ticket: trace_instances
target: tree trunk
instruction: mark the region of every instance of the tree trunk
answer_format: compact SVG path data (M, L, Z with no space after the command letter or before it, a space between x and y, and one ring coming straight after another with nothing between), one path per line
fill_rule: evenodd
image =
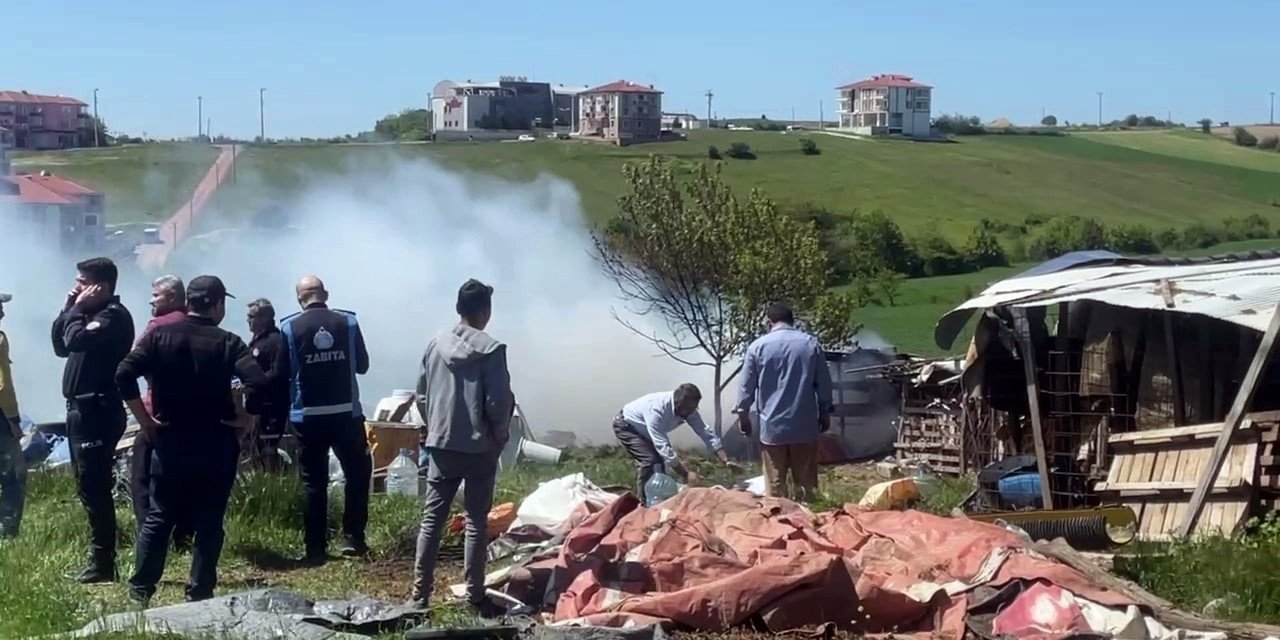
M713 392L714 412L713 431L718 438L722 435L722 407L721 400L723 391L721 382L723 361L719 360L713 365L714 375L714 388Z

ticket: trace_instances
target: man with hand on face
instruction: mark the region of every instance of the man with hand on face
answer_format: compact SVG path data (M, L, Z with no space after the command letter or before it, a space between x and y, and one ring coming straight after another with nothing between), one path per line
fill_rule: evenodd
M89 565L75 578L82 584L112 582L117 578L115 562L117 525L112 491L115 448L125 429L126 415L115 381L115 369L130 349L134 339L133 318L115 294L118 277L118 267L108 258L100 257L78 262L76 285L67 295L63 309L52 324L51 339L55 355L66 360L61 390L67 403L66 422L71 460L76 479L78 496L88 514L91 536Z
M632 458L637 469L637 492L643 504L645 483L653 476L656 465L662 464L665 469L685 478L686 484L695 485L701 481L700 477L681 463L670 440L670 433L685 422L724 465L736 468L729 460L718 437L710 430L697 411L701 398L701 391L692 383L684 383L673 392L657 392L648 394L625 405L620 414L613 420L613 430L620 443Z
M175 275L164 275L152 282L151 308L152 316L138 337L135 347L139 345L157 328L177 323L186 318L186 298L182 279ZM151 462L153 447L144 433L140 431L134 441L131 464L131 494L137 526L141 530L150 508ZM191 540L190 522L183 521L176 524L173 535L175 548L181 550L189 549ZM141 399L148 414L153 415L151 386L153 381L148 377L148 393Z
M136 571L129 581L129 597L144 604L152 597L164 571L170 537L177 522L190 522L194 533L192 564L186 588L187 602L213 598L217 579L216 570L224 539L224 519L237 468L240 442L234 426L238 413L230 382L236 377L252 391L260 391L267 386L267 378L240 337L217 327L226 315L226 298L230 297L219 277L205 275L193 278L186 291L187 317L180 322L154 329L120 364L114 377L122 396L155 449L152 458L151 506L137 541ZM137 381L141 376L152 379L153 414L142 403Z
M0 540L16 537L19 532L25 504L25 491L27 468L21 444L22 432L19 408L11 371L9 346L6 334L0 330L0 422L0 510ZM0 320L4 319L4 305L12 300L12 295L0 292Z
M291 403L290 421L299 437L301 472L305 501L304 523L305 559L311 565L327 561L327 504L329 476L328 458L331 448L341 465L345 480L342 555L350 557L367 555L366 531L372 468L356 376L366 374L369 368L369 356L355 313L328 308L329 295L320 279L314 276L301 278L296 287L297 299L303 311L283 319L280 328L285 343L272 374L289 379Z

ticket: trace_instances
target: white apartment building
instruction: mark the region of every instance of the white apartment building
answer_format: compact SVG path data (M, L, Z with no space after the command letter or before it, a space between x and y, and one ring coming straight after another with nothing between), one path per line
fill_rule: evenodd
M838 106L839 128L861 135L879 135L896 134L911 137L927 137L931 135L931 107L932 87L918 83L908 76L892 74L881 74L854 83L838 87Z

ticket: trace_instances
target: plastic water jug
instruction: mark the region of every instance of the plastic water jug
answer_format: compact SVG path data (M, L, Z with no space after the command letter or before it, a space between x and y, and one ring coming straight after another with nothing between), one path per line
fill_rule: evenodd
M675 495L678 491L677 483L672 477L666 474L663 465L656 465L653 474L644 484L645 506L651 507Z
M387 468L386 487L388 495L418 495L418 466L413 462L411 449L401 449L400 453Z

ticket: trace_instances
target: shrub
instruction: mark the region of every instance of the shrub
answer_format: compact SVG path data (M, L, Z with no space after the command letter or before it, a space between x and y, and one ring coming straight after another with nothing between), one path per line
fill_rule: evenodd
M967 116L958 114L940 116L934 120L934 126L941 134L964 135L979 135L987 132L980 119L976 116Z
M913 248L919 256L921 267L921 275L928 277L966 273L973 270L966 256L956 249L952 243L937 233L931 233L916 239L913 243Z
M1009 258L997 239L995 225L986 219L982 219L972 231L965 251L967 260L974 270L978 270L990 267L1009 266Z
M1104 249L1107 245L1105 228L1094 219L1075 216L1068 216L1053 219L1043 227L1029 249L1030 258L1034 260L1045 260L1076 251Z
M1140 224L1129 225L1123 224L1107 230L1107 244L1111 250L1121 253L1147 255L1159 253L1160 247L1150 229Z
M1223 221L1224 232L1227 240L1247 240L1268 238L1272 236L1269 221L1257 214L1252 214L1243 218L1229 217Z
M1273 136L1267 136L1261 139L1257 143L1257 148L1261 149L1272 150L1280 148L1280 136L1271 135Z
M1201 249L1207 248L1224 242L1224 235L1220 230L1214 229L1200 223L1195 223L1182 230L1182 248Z
M718 160L722 159L722 155L718 148L714 145L710 145L707 150L707 154L709 158L714 160Z
M1258 145L1258 139L1244 127L1237 126L1233 131L1233 135L1236 145L1251 147Z
M868 275L883 267L913 277L921 274L920 257L909 243L898 225L882 212L863 213L855 211L848 221L848 237L850 241L847 247L851 267L858 273Z
M817 155L821 153L815 141L809 138L801 138L799 142L801 150L804 155Z
M748 160L757 158L747 143L735 142L731 144L729 149L725 154L732 158Z
M1183 239L1180 233L1174 229L1164 229L1155 234L1155 243L1166 250L1181 248Z

